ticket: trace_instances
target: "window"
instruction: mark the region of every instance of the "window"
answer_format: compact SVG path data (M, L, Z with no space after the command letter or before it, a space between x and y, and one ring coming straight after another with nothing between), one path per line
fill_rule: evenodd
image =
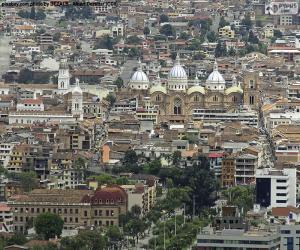
M97 216L98 216L98 211L96 210L94 210L94 215Z
M78 218L76 217L75 219L75 223L78 223Z
M249 80L249 88L252 89L254 88L254 80Z
M199 95L195 95L194 98L194 102L198 102L200 100Z
M218 101L218 97L216 96L214 96L213 99L214 102L217 102Z
M177 97L174 101L174 114L177 115L181 115L182 111L182 101L178 98Z
M160 95L157 95L156 97L156 101L161 101L161 99Z
M286 203L286 200L276 200L277 203Z
M109 216L109 210L106 210L106 216Z
M278 183L286 183L287 181L288 180L278 179L275 181Z
M87 211L84 211L84 216L87 217Z
M250 96L249 99L249 104L252 105L254 104L254 96Z

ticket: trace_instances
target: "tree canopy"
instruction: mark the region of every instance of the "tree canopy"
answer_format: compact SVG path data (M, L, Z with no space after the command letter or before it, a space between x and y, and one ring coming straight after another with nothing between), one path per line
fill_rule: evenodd
M34 221L34 227L37 234L41 236L45 239L47 240L51 238L55 238L55 236L60 236L62 232L64 222L59 215L51 213L42 213L37 216Z

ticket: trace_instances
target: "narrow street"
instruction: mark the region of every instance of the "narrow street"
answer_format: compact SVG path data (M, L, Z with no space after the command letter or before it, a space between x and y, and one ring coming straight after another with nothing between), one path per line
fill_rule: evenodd
M9 69L10 61L10 54L12 49L9 43L12 39L12 37L6 36L5 36L1 34L0 37L0 79L1 79L3 74Z

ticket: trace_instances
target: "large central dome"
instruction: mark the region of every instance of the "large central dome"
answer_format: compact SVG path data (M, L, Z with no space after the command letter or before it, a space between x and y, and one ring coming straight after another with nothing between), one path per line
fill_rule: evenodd
M186 90L187 88L187 82L188 78L186 72L182 66L181 67L180 60L178 53L174 64L168 75L168 88L171 90Z
M178 53L176 59L176 60L173 67L170 71L168 76L170 77L168 78L177 78L175 79L179 78L181 79L183 78L187 78L187 76L186 72L182 66L180 64L180 59Z

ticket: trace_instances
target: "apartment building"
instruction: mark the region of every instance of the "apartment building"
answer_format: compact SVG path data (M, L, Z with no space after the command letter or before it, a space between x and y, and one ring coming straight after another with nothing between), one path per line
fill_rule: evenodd
M225 26L219 29L219 36L223 38L234 38L235 34L235 31L230 28L232 27L228 26Z
M222 187L231 187L235 186L235 157L229 157L231 156L222 159L221 174L221 183Z
M241 154L236 158L235 171L235 183L239 185L240 184L249 184L255 181L255 172L258 166L258 157L250 154Z
M27 229L27 222L33 219L42 213L49 212L57 214L64 220L64 229L74 229L80 227L102 226L119 225L119 214L127 214L128 201L128 197L124 189L118 186L109 186L95 191L87 190L66 190L54 189L50 190L44 189L37 189L26 195L22 195L11 197L8 202L8 205L12 210L14 218L14 231L25 232Z
M263 168L265 169L257 169L255 177L256 177L256 203L259 204L263 207L284 207L291 206L296 207L296 196L297 192L296 185L297 187L296 168L284 168L283 170L271 169Z

